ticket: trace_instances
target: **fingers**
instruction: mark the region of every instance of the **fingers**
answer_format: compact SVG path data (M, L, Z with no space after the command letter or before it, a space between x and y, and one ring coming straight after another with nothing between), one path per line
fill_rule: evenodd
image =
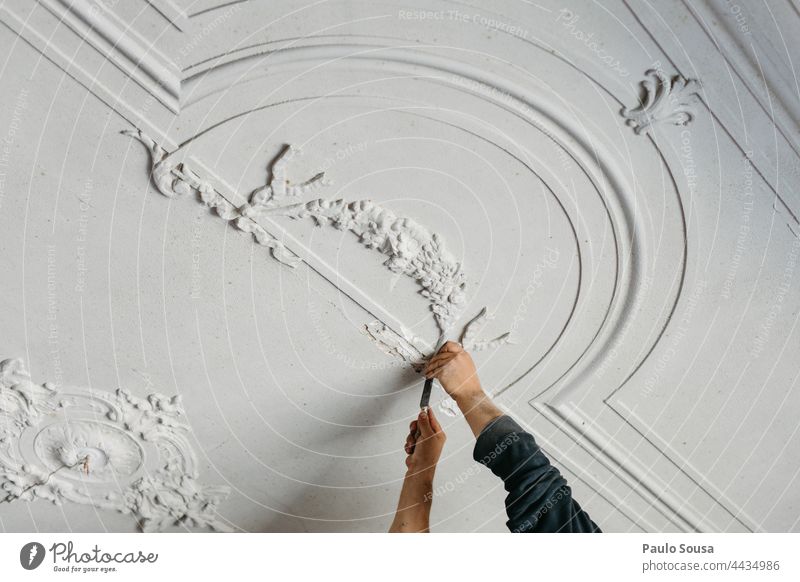
M431 425L429 418L429 413L424 410L419 413L418 419L418 425L422 438L428 438L433 436L434 432Z
M431 357L431 360L438 358L449 356L460 353L465 351L463 347L459 344L455 342L448 341Z
M430 407L428 410L428 418L432 429L434 433L439 433L444 432L438 420L433 413L433 411Z
M452 353L456 353L464 351L462 346L458 342L448 341L440 348L439 353L448 352Z
M443 430L441 425L431 409L427 408L420 411L418 418L410 423L409 430L404 446L404 451L409 455L413 454L418 440L432 437L437 434L443 434Z
M425 372L425 377L429 379L431 378L435 378L441 373L444 368L449 362L440 363L442 364L433 367Z
M424 374L427 376L431 376L432 373L436 370L438 371L442 367L455 358L458 355L454 353L446 353L444 354L440 354L431 359L427 364L424 370Z
M404 449L407 454L412 454L416 443L416 440L413 434L409 434L406 439L405 446L404 444Z
M439 361L433 364L430 368L425 371L425 377L430 378L437 377L440 372L453 360L457 357L454 355L448 359L443 361Z
M429 367L435 363L452 359L458 353L450 352L441 352L443 353L438 353L431 357L427 363L425 367Z
M412 454L416 443L417 438L418 424L417 420L413 420L409 426L409 434L408 434L405 442L404 449L407 454Z
M456 342L448 341L430 358L426 366L426 370L433 365L443 360L449 360L457 354L464 351L463 347Z

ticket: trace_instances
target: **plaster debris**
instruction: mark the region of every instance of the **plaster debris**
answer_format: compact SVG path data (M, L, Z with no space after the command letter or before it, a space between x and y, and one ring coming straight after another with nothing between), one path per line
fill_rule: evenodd
M444 414L450 417L457 417L461 415L460 410L455 400L449 396L445 396L438 404L438 410Z
M424 365L424 358L422 353L413 345L413 336L402 336L388 328L385 324L376 320L364 325L364 331L374 342L380 350L387 354L398 358L409 363L410 366L419 371Z

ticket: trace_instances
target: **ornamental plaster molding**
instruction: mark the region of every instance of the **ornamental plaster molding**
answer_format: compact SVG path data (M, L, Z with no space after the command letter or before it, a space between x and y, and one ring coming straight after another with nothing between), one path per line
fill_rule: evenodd
M644 91L644 96L640 104L631 108L623 107L620 112L622 116L626 118L626 124L633 128L634 132L638 135L649 133L654 126L665 124L684 126L691 122L696 115L695 105L698 99L699 82L693 79L687 79L679 75L670 77L660 69L651 69L645 72L646 79L640 83Z
M194 193L199 200L241 231L252 234L257 243L269 248L274 258L293 268L300 260L257 222L258 218L267 216L297 219L311 218L317 226L329 226L354 233L363 245L386 256L384 264L391 272L411 277L421 286L421 293L428 301L440 331L439 344L451 335L452 328L462 314L466 301L466 278L461 264L449 253L441 236L429 230L411 218L397 216L390 210L370 200L350 201L320 198L305 202L297 201L302 197L328 184L323 171L303 182L293 183L288 179L287 165L300 152L290 145L285 147L272 163L268 182L250 192L245 203L238 208L216 191L211 184L201 178L183 162L177 159L140 130L128 130L121 132L139 140L148 150L151 160L151 176L160 193L170 198ZM491 340L477 340L473 330L485 322L488 314L485 307L466 327L465 331L473 329L465 341L473 342L475 349L495 348L509 341L509 332Z
M142 532L158 531L176 525L225 531L230 529L217 515L218 507L230 492L227 487L201 485L198 481L197 459L187 437L190 430L178 396L168 397L154 392L143 399L121 388L113 393L81 388L61 389L50 383L34 384L21 359L8 359L0 362L0 502L47 500L59 505L70 502L114 510L134 516Z

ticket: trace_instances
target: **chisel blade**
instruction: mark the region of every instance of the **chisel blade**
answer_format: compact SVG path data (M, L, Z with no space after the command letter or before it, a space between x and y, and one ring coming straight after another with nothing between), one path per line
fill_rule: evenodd
M425 381L420 402L420 409L426 409L429 405L433 382L433 378L429 378L425 380Z

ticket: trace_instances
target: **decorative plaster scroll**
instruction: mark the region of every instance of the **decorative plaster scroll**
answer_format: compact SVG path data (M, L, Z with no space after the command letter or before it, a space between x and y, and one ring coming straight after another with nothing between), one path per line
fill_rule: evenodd
M679 75L670 77L661 70L657 69L646 70L645 76L650 78L642 81L641 85L645 92L642 102L634 108L623 107L620 112L627 120L626 124L632 127L637 135L648 132L655 124L670 124L684 126L694 119L695 115L694 103L697 99L697 91L699 87L699 82L695 80L689 80Z
M482 339L477 337L478 329L484 325L487 321L495 318L489 315L485 306L472 320L466 324L460 337L460 342L464 348L470 351L479 351L487 349L494 349L506 344L511 343L511 333L507 332L493 339Z
M361 243L389 257L383 264L394 273L402 273L418 281L422 288L421 294L429 300L436 320L442 331L450 328L458 317L465 300L465 279L460 263L456 262L446 250L443 241L436 233L432 233L411 219L398 217L388 210L368 200L354 201L316 199L309 202L275 208L272 212L293 218L311 217L318 226L331 225L340 230L349 230L358 236Z
M151 176L160 193L170 198L194 192L200 201L208 207L213 209L220 218L233 223L235 227L243 232L252 234L257 243L270 249L272 256L279 261L290 266L295 266L300 260L290 253L281 242L272 237L265 229L248 218L244 217L234 205L224 198L207 182L203 180L183 162L178 162L171 157L176 152L169 153L140 130L125 130L120 133L137 138L148 149L151 159ZM277 169L280 160L277 160L273 167Z
M319 198L306 202L294 201L328 183L322 171L300 184L292 184L287 176L287 164L299 151L288 145L273 162L268 183L252 191L247 202L238 208L224 198L182 162L177 161L153 140L139 130L121 132L134 137L147 147L151 157L151 172L154 182L161 193L169 198L195 192L201 201L215 210L220 217L233 222L239 230L252 234L258 243L270 248L274 257L292 267L298 260L253 219L263 216L284 216L294 219L311 218L317 226L330 225L340 230L347 230L358 236L361 243L387 256L384 265L392 271L415 279L422 286L421 294L428 299L440 332L440 344L460 315L465 303L466 280L461 264L447 251L442 238L410 218L396 216L392 211L368 200L348 202L344 200ZM507 342L509 333L492 340L476 341L473 349L496 347ZM487 318L485 308L464 330Z
M168 397L154 393L142 399L121 388L112 393L81 389L61 390L48 383L34 385L22 361L14 359L0 362L0 502L43 499L59 504L66 502L85 504L133 515L142 531L156 531L177 525L226 531L231 529L217 517L217 507L230 494L227 487L199 485L196 457L186 437L190 430L178 397Z
M384 353L398 358L418 372L422 371L426 361L421 351L416 348L414 344L416 338L405 329L399 334L390 329L380 321L376 320L364 325L364 331ZM484 307L464 328L460 337L460 342L464 348L470 351L478 351L496 348L510 342L510 333L506 333L496 338L489 340L477 338L477 328L492 317L487 315L487 311ZM458 417L461 413L454 399L446 395L438 403L437 407L440 412L450 417Z
M361 243L388 256L384 264L394 273L404 274L418 281L422 288L421 294L429 300L436 320L442 332L449 328L458 316L465 301L465 277L460 264L448 252L438 234L432 233L410 218L398 217L391 211L369 200L347 202L341 199L332 200L319 198L308 202L292 202L324 183L324 172L301 184L291 187L286 179L285 163L294 156L295 150L289 145L280 155L273 166L272 177L267 185L252 191L248 203L240 208L241 215L251 218L267 214L286 216L293 219L312 218L317 226L330 225L340 230L348 230L358 236Z
M421 371L426 361L423 352L417 348L418 338L414 336L407 330L403 329L399 333L394 331L380 321L376 320L364 325L364 331L384 353L398 358L406 362L417 371ZM466 349L473 352L497 348L511 342L510 331L492 339L477 338L478 329L493 317L489 316L485 306L476 316L465 325L460 336L459 342Z

